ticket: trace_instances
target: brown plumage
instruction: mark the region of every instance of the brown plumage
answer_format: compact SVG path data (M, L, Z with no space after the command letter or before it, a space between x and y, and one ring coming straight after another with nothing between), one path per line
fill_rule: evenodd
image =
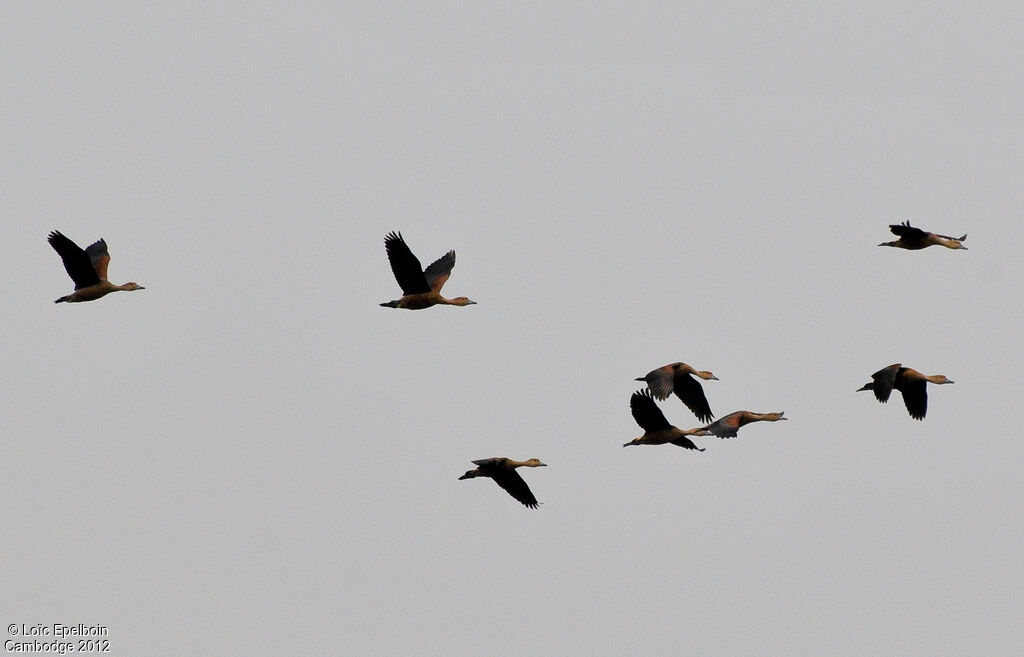
M933 233L911 226L908 220L901 224L891 225L889 227L892 233L898 236L898 240L879 244L879 246L887 246L911 250L920 250L933 245L937 245L956 250L968 250L962 243L967 238L966 234L958 238Z
M670 443L690 450L704 451L703 447L699 448L687 437L693 435L700 436L707 435L707 431L703 429L681 430L669 423L662 412L658 407L648 390L641 390L632 394L630 401L631 412L638 425L646 432L642 435L623 445L625 447L632 445L660 445Z
M944 375L924 375L913 369L902 367L900 363L896 363L880 370L872 375L873 381L868 383L856 391L872 390L879 402L886 403L890 396L891 392L894 388L901 391L907 410L913 419L924 420L927 410L927 395L926 384L931 383L939 385L955 383Z
M515 469L521 467L545 467L547 465L534 458L523 461L517 461L502 457L476 460L472 461L476 468L459 477L460 480L481 477L489 477L514 498L529 508L538 508L538 502L526 483Z
M105 240L100 239L83 250L72 241L58 231L52 231L48 237L48 242L60 256L67 272L75 284L75 293L55 299L55 303L66 302L84 302L98 299L114 291L132 291L146 288L134 282L118 285L111 283L107 280L107 269L110 259Z
M675 362L651 371L644 377L634 379L646 382L651 393L659 400L665 400L674 392L679 399L703 422L711 422L713 415L701 384L691 375L707 380L719 380L711 372L696 370L688 364L680 362Z
M752 422L761 421L768 421L772 422L789 419L784 417L784 412L762 413L756 413L748 411L737 411L723 417L703 428L705 430L721 438L729 438L737 436L739 428Z
M390 264L394 275L404 295L399 299L379 304L384 307L414 309L422 309L437 305L467 306L477 303L465 297L447 299L441 296L440 290L448 279L455 264L455 251L451 250L423 270L418 259L407 245L400 233L391 232L385 237L385 245Z

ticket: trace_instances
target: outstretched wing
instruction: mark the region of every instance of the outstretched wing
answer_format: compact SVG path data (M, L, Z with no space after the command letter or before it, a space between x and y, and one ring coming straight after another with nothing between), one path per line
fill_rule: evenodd
M516 470L512 469L508 469L499 472L495 472L492 476L495 482L515 499L530 508L538 508L538 502L534 495L526 483Z
M912 227L907 220L903 223L889 226L892 233L902 238L905 238L909 240L922 240L927 236L927 232L915 227Z
M404 295L420 294L427 293L431 289L423 272L420 262L408 247L400 233L392 232L385 237L385 245L390 264L394 275Z
M642 390L633 393L630 400L631 413L638 424L647 434L670 428L671 426L655 402L649 390Z
M699 451L705 451L705 449L697 447L689 438L685 436L680 437L671 441L670 440L671 444L679 446L684 448Z
M85 249L90 258L91 264L97 275L102 280L107 280L107 269L110 258L105 240L101 239L95 242Z
M497 466L507 461L509 459L502 457L495 457L491 458L481 459L471 461L474 465L487 467L490 466Z
M701 422L711 422L713 415L701 384L689 374L681 374L675 378L674 387L674 392Z
M917 420L924 420L927 410L927 400L926 381L923 379L915 379L901 385L900 389L904 400L905 405L911 417Z
M424 272L425 278L430 288L435 292L439 292L448 279L455 264L455 250L451 250L432 263Z
M671 395L673 388L674 369L672 363L649 372L643 380L647 381L648 388L656 399L665 400Z
M100 283L100 278L93 264L89 253L79 247L71 240L58 231L52 231L48 237L48 242L60 256L68 274L74 282L76 290ZM103 248L105 253L105 242Z
M880 370L872 375L873 383L873 390L877 400L883 403L887 402L895 383L897 375L901 367L901 363L896 363Z
M743 425L741 423L743 412L737 411L721 418L713 423L707 426L706 430L721 438L731 438L737 436L739 427Z

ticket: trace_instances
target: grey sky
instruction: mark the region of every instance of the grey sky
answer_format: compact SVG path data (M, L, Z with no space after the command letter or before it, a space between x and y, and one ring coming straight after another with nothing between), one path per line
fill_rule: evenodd
M0 565L0 624L106 624L114 655L1006 655L1020 650L1024 583L1019 406L1024 129L1024 11L1016 3L815 3L601 6L535 3L248 6L19 3L0 10L6 307L0 488L5 514ZM628 412L635 377L677 359L717 374L704 388L716 417L738 409L786 412L790 422L749 426L734 440L694 439L706 452L620 445L641 433ZM459 261L444 291L480 305L409 312L378 307L399 294L382 247L386 232L399 229L425 265L452 247ZM137 281L148 289L72 306L51 303L73 287L44 237L56 228L81 245L106 237L113 282ZM884 406L856 389L893 361L957 381L931 390L927 420L912 421L897 397ZM457 481L474 458L541 458L549 467L523 473L542 506L528 511L487 480ZM969 251L877 249L901 219L940 233L967 234ZM675 398L660 405L673 425L696 427L694 416Z

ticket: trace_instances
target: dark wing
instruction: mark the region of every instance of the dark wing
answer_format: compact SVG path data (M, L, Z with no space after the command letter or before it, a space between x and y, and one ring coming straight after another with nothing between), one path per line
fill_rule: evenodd
M52 231L48 237L48 242L61 257L67 272L74 282L76 290L91 286L100 283L100 278L93 266L89 253L79 247L71 240L58 231Z
M529 508L537 508L538 502L526 483L516 470L512 469L508 469L495 472L491 475L494 481L514 498Z
M430 288L438 293L448 279L455 264L455 250L451 250L443 256L432 263L424 272L426 280Z
M507 458L499 457L494 457L496 458L491 458L475 460L471 461L474 465L486 467L491 467L498 466L503 463L507 461Z
M927 400L926 381L923 379L914 379L909 381L905 380L898 388L902 393L905 405L911 417L917 420L924 420L927 409Z
M89 255L92 266L100 280L107 280L107 268L110 260L110 256L107 249L107 245L104 239L99 239L84 250Z
M713 415L701 384L689 374L682 374L675 377L674 392L696 416L700 420L706 423L712 421Z
M911 227L908 220L901 224L891 225L889 227L892 233L902 238L905 238L911 240L922 240L927 236L927 232L915 227Z
M385 245L393 273L402 290L404 295L421 294L429 292L431 288L428 284L419 261L406 244L400 233L391 232L385 237Z
M702 448L698 448L687 436L682 436L674 440L670 441L672 444L688 449L700 451L706 451Z
M648 373L644 379L647 383L649 389L658 400L665 400L672 394L674 371L672 365L666 365L666 366L656 369Z
M883 403L887 402L895 383L897 375L901 368L901 364L897 363L882 369L872 375L874 385L873 390L877 400Z
M649 391L641 390L632 394L630 401L631 413L638 424L647 434L670 428L671 426L662 412L657 406Z
M715 435L721 438L729 438L737 436L743 415L742 411L737 411L721 418L715 422L707 426L706 429Z
M929 233L920 229L910 226L909 221L900 224L888 226L892 232L900 237L901 242L912 248L923 248L928 246L928 239Z

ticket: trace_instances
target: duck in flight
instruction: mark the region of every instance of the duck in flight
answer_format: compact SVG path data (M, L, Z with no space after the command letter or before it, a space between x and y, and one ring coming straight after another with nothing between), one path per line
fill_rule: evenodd
M404 295L399 299L379 304L384 307L414 309L422 309L437 305L467 306L477 304L463 296L450 299L442 297L440 293L442 287L448 279L455 264L455 251L451 250L423 270L420 262L407 245L400 233L392 232L385 237L385 246L393 273Z
M660 445L670 443L688 449L700 451L706 451L696 446L688 436L705 436L708 432L704 429L697 429L681 430L669 423L655 402L649 390L641 390L633 393L630 400L630 406L633 417L639 426L644 430L645 434L623 445L624 448L633 445Z
M489 458L471 461L477 467L460 476L459 480L469 479L479 477L488 477L492 479L515 499L529 508L538 508L538 502L526 483L515 469L521 467L546 467L546 464L535 458L524 461L517 461L502 457Z
M789 420L784 416L784 412L762 413L756 413L748 411L737 411L725 416L703 428L705 430L721 438L729 438L736 437L741 427L752 422L761 421L774 421Z
M887 402L893 389L899 390L902 394L907 410L913 419L924 420L927 410L927 395L926 384L931 383L939 385L955 383L944 375L924 375L914 369L902 367L901 363L896 363L880 370L872 375L872 381L861 387L856 391L872 390L879 402L883 403Z
M133 281L119 286L107 281L107 270L110 259L105 240L100 239L83 250L71 240L58 231L52 231L48 237L48 242L60 256L67 272L75 284L75 291L71 294L56 299L54 303L67 302L71 303L96 300L112 292L146 289Z
M674 392L679 399L694 413L699 420L706 423L712 421L713 415L701 384L690 375L696 376L704 380L719 380L714 374L708 371L698 371L686 363L675 362L651 371L644 377L634 379L638 381L645 381L649 389L658 400L665 400Z
M967 237L966 233L958 238L933 233L911 226L908 220L900 224L889 225L891 232L900 238L894 241L882 243L878 246L887 246L912 250L920 250L933 245L937 245L956 250L968 250L962 243Z

